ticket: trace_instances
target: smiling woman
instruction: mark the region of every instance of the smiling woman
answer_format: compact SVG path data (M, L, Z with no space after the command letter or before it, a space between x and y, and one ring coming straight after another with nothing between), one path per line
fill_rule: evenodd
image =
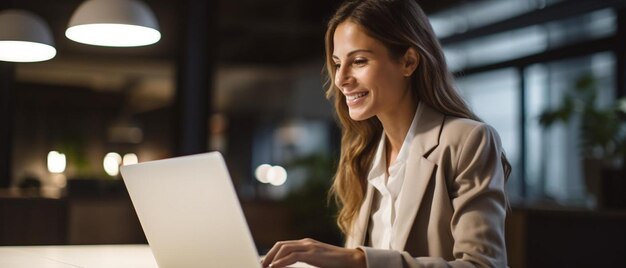
M426 16L413 0L366 0L344 2L330 20L326 34L326 59L328 78L327 97L333 102L342 130L341 155L331 191L340 208L337 223L347 238L345 248L329 245L310 239L277 242L262 262L265 267L283 267L301 261L320 267L507 267L507 260L504 239L504 220L506 212L505 182L510 173L510 166L504 155L498 134L492 127L481 122L465 103L455 89L441 49Z
M415 49L410 48L405 55L398 59L391 59L384 44L369 36L361 26L351 21L347 21L338 25L333 38L335 46L333 56L335 72L334 82L336 86L346 98L346 103L349 108L350 117L354 120L364 120L376 115L390 119L399 116L411 114L416 109L416 104L411 97L409 77L417 67L418 61L418 56ZM410 123L411 118L403 118ZM389 120L380 119L384 122Z

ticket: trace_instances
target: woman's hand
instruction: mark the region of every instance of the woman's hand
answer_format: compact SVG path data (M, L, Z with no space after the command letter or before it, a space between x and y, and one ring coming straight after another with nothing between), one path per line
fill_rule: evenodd
M327 268L338 267L343 267L366 268L365 255L363 251L358 249L348 249L319 242L312 239L307 238L301 240L283 241L277 242L267 254L262 262L262 267L281 268L299 262L304 262L314 266Z

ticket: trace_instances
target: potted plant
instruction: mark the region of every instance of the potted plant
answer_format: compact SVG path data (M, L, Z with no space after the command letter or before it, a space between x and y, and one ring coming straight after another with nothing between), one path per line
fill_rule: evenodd
M566 93L560 106L555 109L547 109L542 112L539 119L540 125L546 128L557 122L570 123L574 119L579 120L580 152L582 156L585 185L589 194L594 195L597 199L598 205L602 207L613 206L624 206L623 196L626 195L626 190L623 186L626 178L623 178L624 157L626 153L626 98L618 99L613 106L605 107L598 107L596 101L598 96L596 80L592 75L583 75L576 81L574 90ZM622 200L615 201L615 197L605 190L616 191Z

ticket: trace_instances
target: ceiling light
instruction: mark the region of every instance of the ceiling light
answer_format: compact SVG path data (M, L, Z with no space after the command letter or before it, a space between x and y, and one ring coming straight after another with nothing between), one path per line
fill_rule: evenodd
M88 0L80 5L71 18L65 34L69 39L81 43L92 45L118 47L126 47L141 46L153 44L159 41L161 36L156 18L148 6L139 0Z
M14 62L35 62L48 60L52 58L56 55L53 38L50 29L43 19L35 14L28 11L13 9L0 12L0 60Z

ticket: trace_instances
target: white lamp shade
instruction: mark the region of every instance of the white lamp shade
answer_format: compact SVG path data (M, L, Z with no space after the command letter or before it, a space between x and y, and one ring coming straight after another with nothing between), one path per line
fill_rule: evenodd
M70 21L67 29L65 33L68 38L77 42L91 45L121 47L128 47L149 45L158 42L161 36L156 18L148 6L139 0L89 0L82 3L74 13Z
M31 12L15 9L11 9L0 12L0 60L14 62L35 62L48 60L52 58L56 55L53 38L49 27L42 18Z

